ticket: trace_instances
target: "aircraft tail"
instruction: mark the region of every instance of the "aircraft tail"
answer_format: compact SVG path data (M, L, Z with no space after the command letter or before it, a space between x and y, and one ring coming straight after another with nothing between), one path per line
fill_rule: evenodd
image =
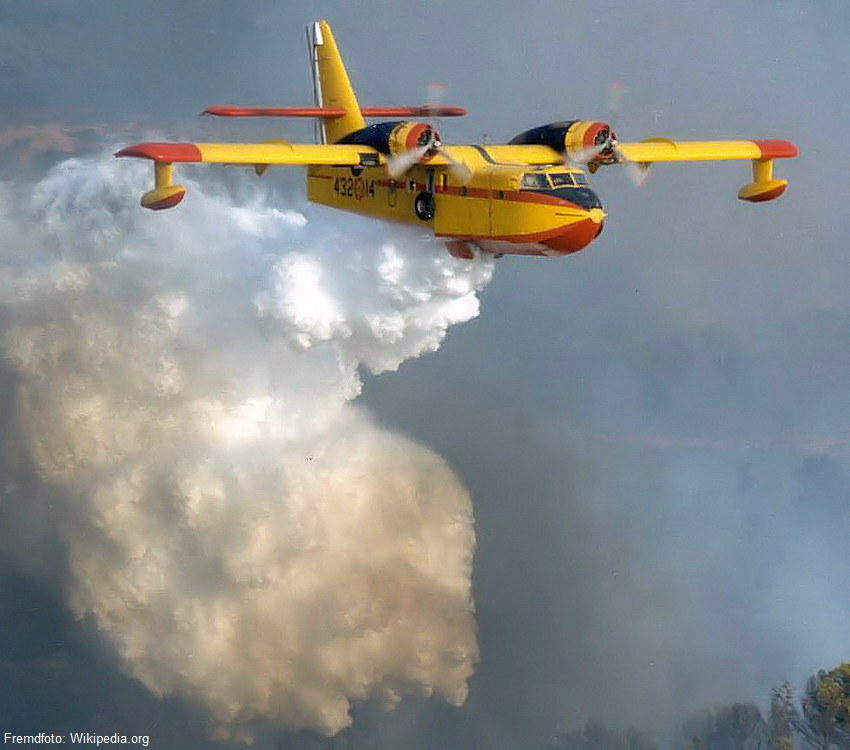
M329 25L322 19L313 23L311 45L315 104L320 107L342 109L346 113L340 117L327 117L322 119L322 143L335 143L349 133L367 126L362 114Z

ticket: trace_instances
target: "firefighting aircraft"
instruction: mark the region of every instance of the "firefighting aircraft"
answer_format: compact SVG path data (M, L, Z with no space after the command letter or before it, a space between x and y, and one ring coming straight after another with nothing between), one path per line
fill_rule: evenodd
M253 166L258 176L274 165L307 166L307 199L325 205L428 228L445 241L452 256L473 259L475 249L499 257L504 254L559 256L579 251L600 235L606 214L585 173L620 164L640 184L654 162L726 160L752 160L753 180L739 189L738 198L752 202L771 201L785 192L787 180L773 178L773 160L797 156L795 144L785 140L687 141L652 138L639 142L621 142L607 122L574 120L547 124L524 131L504 145L446 145L431 122L433 118L467 114L462 108L435 104L417 107L359 107L328 22L321 20L307 28L314 87L314 106L277 108L216 105L202 113L228 117L316 117L318 144L300 144L275 139L259 143L140 143L123 148L115 155L153 160L155 187L141 196L141 206L155 210L174 207L184 198L186 187L172 183L173 163L198 162ZM367 124L365 117L419 118Z

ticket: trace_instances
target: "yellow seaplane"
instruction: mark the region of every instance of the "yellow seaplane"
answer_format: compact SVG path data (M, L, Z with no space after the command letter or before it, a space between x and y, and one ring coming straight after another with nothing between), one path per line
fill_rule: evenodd
M773 177L773 160L797 156L796 145L786 140L677 141L655 137L639 142L620 142L609 122L575 120L552 123L526 130L504 145L447 145L432 123L433 118L465 115L465 109L435 103L417 107L359 107L329 24L321 19L308 28L315 105L306 107L241 107L225 105L210 106L203 114L230 117L316 117L316 143L302 144L273 139L262 143L203 143L147 142L128 146L115 153L119 157L138 157L153 161L155 187L142 196L140 205L153 211L174 207L182 201L187 188L172 182L173 163L199 162L251 166L262 176L270 166L295 165L307 167L307 199L332 207L428 228L446 241L449 252L458 258L474 258L475 249L498 257L504 254L559 256L580 251L600 235L606 215L601 202L588 183L587 174L610 165L622 165L638 184L643 181L651 164L658 162L725 160L751 160L753 179L738 191L738 198L752 202L771 201L784 193L788 181ZM366 118L407 118L368 124Z

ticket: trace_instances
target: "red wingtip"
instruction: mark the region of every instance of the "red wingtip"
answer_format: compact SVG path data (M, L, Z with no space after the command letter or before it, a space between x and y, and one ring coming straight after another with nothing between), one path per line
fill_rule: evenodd
M790 141L777 139L770 139L766 140L760 140L754 141L761 151L763 159L784 158L795 158L798 154L798 150L796 145Z
M169 143L153 142L134 144L123 148L114 154L115 157L128 157L145 158L160 162L202 162L202 154L196 145L192 143Z

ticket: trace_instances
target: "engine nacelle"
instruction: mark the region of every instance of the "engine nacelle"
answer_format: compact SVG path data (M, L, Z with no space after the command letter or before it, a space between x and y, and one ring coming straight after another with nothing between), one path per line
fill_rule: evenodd
M338 143L363 145L372 147L384 155L393 156L412 151L434 144L438 144L441 140L439 132L426 123L406 121L378 123L348 134ZM426 162L432 158L437 152L436 148L430 148L420 157L419 161Z
M578 120L552 123L527 130L513 138L509 143L516 145L544 145L579 161L588 161L595 164L613 163L615 157L612 146L608 146L590 159L583 158L585 152L603 144L615 142L617 137L608 123L597 121L585 121Z

